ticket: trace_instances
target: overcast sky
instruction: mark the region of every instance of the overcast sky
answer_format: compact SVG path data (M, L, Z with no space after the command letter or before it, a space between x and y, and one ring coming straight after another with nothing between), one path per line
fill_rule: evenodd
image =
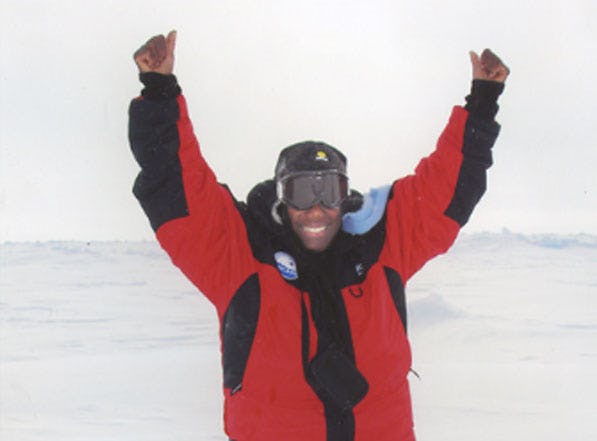
M595 0L521 1L326 1L322 0L104 1L100 2L0 0L0 241L64 239L149 239L153 234L130 189L138 168L130 153L127 138L127 103L141 91L131 53L152 35L178 29L175 71L183 88L204 154L222 182L227 182L240 200L256 182L271 177L278 151L286 145L306 139L319 139L337 146L347 154L353 187L364 191L412 172L418 160L432 150L454 104L462 104L470 83L469 49L493 48L511 68L498 119L503 128L494 150L494 167L490 170L488 191L467 226L466 232L507 229L528 233L597 233L597 88L594 81L597 70L597 8Z

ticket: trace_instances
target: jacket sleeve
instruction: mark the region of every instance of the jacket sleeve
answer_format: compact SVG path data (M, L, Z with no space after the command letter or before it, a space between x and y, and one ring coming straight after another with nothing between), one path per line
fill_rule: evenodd
M492 164L491 150L501 127L493 120L498 108L496 101L503 88L503 84L486 81L475 80L466 107L455 106L448 123L438 140L435 151L429 156L420 161L413 174L399 180L393 184L387 206L385 259L393 266L397 267L405 282L431 258L446 251L453 243L461 227L466 224L474 208L486 190L486 171Z
M213 172L202 156L187 110L187 106L173 75L168 76L153 74L141 74L141 80L146 85L142 96L132 101L129 111L129 138L132 151L141 169L132 189L146 214L161 246L166 250L172 260L218 309L222 313L233 295L243 282L253 271L254 263L248 241L246 230L236 202L226 187L219 184Z

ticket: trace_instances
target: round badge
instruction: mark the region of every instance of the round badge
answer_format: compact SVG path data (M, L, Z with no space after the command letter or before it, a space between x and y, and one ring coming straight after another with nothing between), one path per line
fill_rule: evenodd
M279 251L274 254L277 266L283 278L287 280L294 280L298 279L298 273L296 263L293 257L287 253L282 251Z

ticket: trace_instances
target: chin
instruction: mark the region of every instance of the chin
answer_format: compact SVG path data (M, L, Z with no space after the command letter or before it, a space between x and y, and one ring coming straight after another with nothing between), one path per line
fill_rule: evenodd
M331 238L330 240L326 239L326 240L315 241L311 240L302 240L302 243L305 248L310 251L317 252L322 252L326 250L330 245L331 243Z

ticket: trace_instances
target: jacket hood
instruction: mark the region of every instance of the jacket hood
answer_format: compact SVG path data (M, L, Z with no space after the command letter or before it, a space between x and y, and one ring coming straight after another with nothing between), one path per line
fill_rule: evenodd
M284 214L283 205L278 200L276 193L276 187L273 179L269 179L258 184L250 191L247 197L247 203L249 212L258 223L271 232L280 234L284 232Z

